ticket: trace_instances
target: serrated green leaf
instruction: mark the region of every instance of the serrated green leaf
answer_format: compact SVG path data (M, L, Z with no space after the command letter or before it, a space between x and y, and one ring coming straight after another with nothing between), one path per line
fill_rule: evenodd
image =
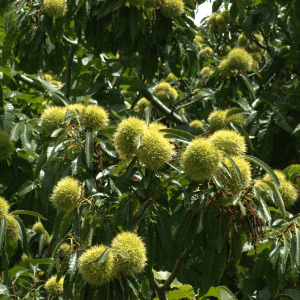
M3 116L3 126L6 131L10 132L13 126L15 117L15 113L14 108L12 104L8 102L5 103L5 104Z
M295 231L296 235L296 263L298 267L300 264L300 229L299 231L298 226Z
M286 212L284 203L282 197L277 188L274 184L268 181L264 180L261 181L265 183L271 188L271 189L274 194L277 204L281 212L285 219L286 215Z
M243 157L255 163L261 167L270 175L272 179L278 187L279 186L280 186L279 180L274 172L269 166L259 159L258 158L247 155L243 155Z
M40 214L34 211L22 210L17 210L10 212L10 214L17 215L22 214L35 216L41 218L39 219L48 220L45 218Z
M4 218L2 218L0 226L0 251L1 251L5 236L6 230L6 219Z
M165 210L159 208L158 210L157 208L157 227L158 235L160 239L163 244L164 249L166 254L167 252L169 257L171 254L171 246L173 241L171 227L169 222L169 218Z
M170 134L174 134L175 137L179 137L189 142L197 137L195 137L195 136L190 133L187 132L182 130L170 128L166 128L168 129L162 129L158 131Z
M91 170L92 170L93 164L92 166L93 158L93 129L89 128L88 128L86 132L86 146L85 144L86 160L87 168Z
M239 182L242 188L243 185L243 182L240 170L239 169L233 160L228 154L224 152L224 153L227 157L231 163L237 175Z
M28 241L26 231L26 229L21 219L17 217L14 217L14 219L16 222L19 228L20 241L22 246L23 252L26 253L29 257L29 252Z
M237 299L233 293L225 286L219 286L218 288L220 292L220 300L237 300Z
M32 180L29 180L25 182L20 188L17 193L18 198L19 197L23 197L24 196L30 192L37 188L37 187L36 183L31 181Z
M270 225L272 221L271 214L269 208L266 204L265 202L260 196L256 187L253 187L253 192L256 199L258 200L262 207L266 218L267 220L268 225Z

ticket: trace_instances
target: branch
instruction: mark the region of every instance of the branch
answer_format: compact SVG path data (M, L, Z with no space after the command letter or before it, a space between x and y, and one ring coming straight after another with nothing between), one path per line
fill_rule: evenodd
M182 108L186 107L198 101L205 99L207 96L203 96L201 97L196 99L188 103L182 105L178 107L176 107L176 110L178 110Z
M72 68L74 56L78 47L79 43L75 43L77 44L71 44L70 50L69 50L67 62L66 69L66 81L65 92L65 96L69 101L71 86L72 72Z
M165 282L162 287L164 289L168 289L173 281L179 273L181 269L183 263L187 257L192 251L194 248L194 246L193 241L184 252L181 257L180 256L171 274L167 280Z
M79 45L78 39L77 39L74 41L73 41L69 39L65 36L63 34L63 40L70 45L77 46L75 45Z
M290 34L287 30L282 21L281 18L278 18L278 24L279 26L282 30L286 36L288 41L291 47L293 44L293 40Z
M154 96L151 94L149 90L145 89L146 90L141 91L141 94L156 108L161 112L169 119L180 125L183 125L188 124L182 120L182 118L175 113L174 113L160 101Z
M254 35L252 31L251 30L250 34L252 41L259 47L269 52L272 50L268 47L262 45Z
M45 88L41 85L38 84L31 79L25 76L20 74L16 74L14 77L19 80L32 87L42 92L45 92Z

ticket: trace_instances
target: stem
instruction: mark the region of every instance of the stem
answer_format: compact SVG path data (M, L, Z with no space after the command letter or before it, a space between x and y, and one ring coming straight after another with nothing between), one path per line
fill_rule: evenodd
M181 269L183 263L187 257L192 251L194 248L193 240L191 243L181 256L179 258L171 274L167 280L165 282L162 287L163 288L167 290L170 286L173 281L179 273Z
M40 91L45 92L45 90L43 86L38 84L31 79L25 76L20 74L16 74L14 77L19 80L36 89Z
M74 56L76 52L77 48L79 44L77 42L76 44L72 43L69 51L66 68L66 81L65 92L65 96L69 101L71 86L72 72L72 68Z
M159 300L168 300L166 293L170 286L173 281L179 273L181 269L183 263L187 257L192 251L194 248L193 240L191 243L181 256L179 257L175 266L171 274L168 279L167 279L163 285L158 284L154 277L147 275L146 275L150 283L155 290L156 290Z
M149 90L146 89L141 92L146 99L156 108L162 113L169 119L173 121L179 125L183 125L188 124L182 120L182 118L175 113L173 112L160 101L154 96L151 94Z

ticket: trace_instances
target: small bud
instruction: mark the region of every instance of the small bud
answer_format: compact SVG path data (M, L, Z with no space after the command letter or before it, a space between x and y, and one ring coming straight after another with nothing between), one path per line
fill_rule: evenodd
M60 250L64 250L63 251L60 255L60 258L65 258L70 252L71 254L72 249L71 245L70 245L67 243L62 243L59 248Z
M142 116L143 114L145 109L149 106L150 106L150 102L145 98L141 98L137 103L136 106L138 111Z
M209 56L213 54L213 49L210 47L205 47L203 51L204 54Z
M238 42L240 47L244 48L248 46L249 42L249 41L245 35L244 34L240 34L238 38Z
M198 35L196 35L194 39L196 43L200 43L200 44L204 41L203 37L202 37Z
M128 276L142 272L146 264L147 259L146 254L146 248L144 243L141 237L134 233L130 232L122 232L115 237L112 242L112 248L111 248L117 264L118 270L122 272L123 274Z
M6 131L2 130L0 130L0 160L7 160L10 156L15 150L14 144L9 135Z
M199 73L203 76L206 76L211 74L211 69L208 65L207 67L202 68L201 73Z
M166 79L164 80L167 82L172 82L173 80L177 80L177 78L173 73L169 73Z
M202 128L203 127L203 123L199 120L195 120L191 122L190 121L190 126L195 128L198 129Z
M80 198L81 194L81 187L78 180L70 177L66 177L62 179L61 179L54 188L51 196L51 200L56 209L66 211L75 208L76 203L79 198Z
M39 235L47 233L46 232L46 231L42 223L41 222L37 222L33 225L32 229L35 233L39 234Z

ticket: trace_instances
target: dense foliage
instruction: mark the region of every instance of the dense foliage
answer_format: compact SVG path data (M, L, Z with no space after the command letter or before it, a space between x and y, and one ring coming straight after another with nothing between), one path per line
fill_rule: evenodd
M0 0L0 289L0 299L262 299L300 299L300 205L299 200L300 100L300 0L280 0L214 1L212 14L197 27L193 21L198 2L190 0L14 0Z

